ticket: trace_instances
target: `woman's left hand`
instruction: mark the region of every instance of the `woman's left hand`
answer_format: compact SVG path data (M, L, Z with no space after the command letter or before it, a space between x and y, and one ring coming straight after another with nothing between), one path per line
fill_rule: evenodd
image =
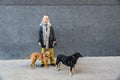
M57 45L57 41L53 41L53 47Z

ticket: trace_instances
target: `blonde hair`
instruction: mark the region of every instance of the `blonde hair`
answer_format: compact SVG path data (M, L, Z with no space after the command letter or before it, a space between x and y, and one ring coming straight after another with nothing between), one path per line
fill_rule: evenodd
M48 18L48 20L47 24L50 26L51 26L50 19L49 21L49 16L45 15L44 15L42 19L41 23L42 25L44 23L44 19L47 18Z

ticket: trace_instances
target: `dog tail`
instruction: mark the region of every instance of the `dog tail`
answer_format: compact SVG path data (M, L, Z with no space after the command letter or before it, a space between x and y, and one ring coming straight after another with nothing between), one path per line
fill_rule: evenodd
M25 59L30 59L31 58L30 54L29 56L25 57Z

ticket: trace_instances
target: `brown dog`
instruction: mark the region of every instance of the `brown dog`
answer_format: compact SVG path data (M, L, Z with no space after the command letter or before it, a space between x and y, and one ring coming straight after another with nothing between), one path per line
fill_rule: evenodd
M45 67L48 67L48 60L50 59L51 53L48 51L44 52L46 53L34 52L29 56L25 58L30 59L31 59L31 68L35 68L35 63L37 59L38 59L43 62L44 62Z

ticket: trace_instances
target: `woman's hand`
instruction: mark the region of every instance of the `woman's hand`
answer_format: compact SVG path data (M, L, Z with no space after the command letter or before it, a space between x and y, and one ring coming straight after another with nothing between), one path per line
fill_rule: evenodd
M41 44L42 43L38 42L38 45L41 46Z
M53 47L57 45L57 41L53 41Z

